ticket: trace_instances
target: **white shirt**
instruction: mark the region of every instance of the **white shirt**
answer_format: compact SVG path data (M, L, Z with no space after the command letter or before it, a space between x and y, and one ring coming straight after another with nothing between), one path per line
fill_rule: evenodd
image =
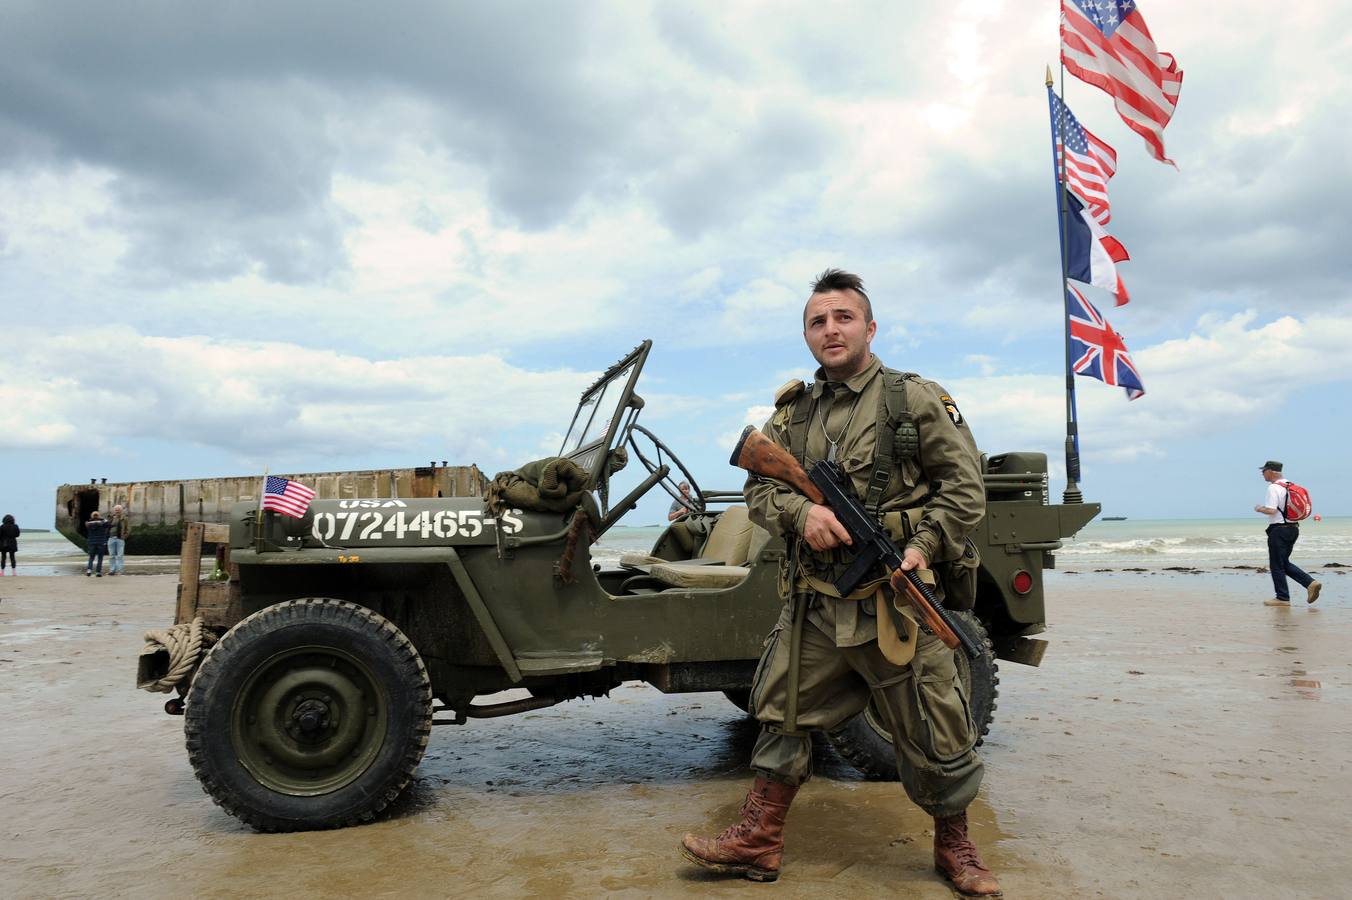
M1265 495L1265 499L1261 505L1277 511L1267 515L1268 524L1281 524L1286 521L1280 511L1285 508L1286 498L1285 480L1281 479L1269 483Z

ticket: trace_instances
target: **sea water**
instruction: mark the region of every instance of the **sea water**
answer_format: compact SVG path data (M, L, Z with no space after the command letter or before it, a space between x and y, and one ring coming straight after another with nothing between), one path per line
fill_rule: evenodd
M1267 565L1266 523L1256 514L1250 519L1196 519L1093 521L1055 553L1059 569L1143 568L1156 571L1172 567L1221 570L1234 566L1261 567ZM1292 559L1300 566L1320 567L1333 563L1352 566L1352 516L1303 521ZM628 528L617 526L608 531L591 551L595 562L615 564L624 551L648 552L663 529L658 526Z
M86 552L58 532L23 531L18 539L17 564L16 573L24 575L57 575L82 574L89 560ZM128 574L159 574L178 571L178 557L158 556L126 557ZM102 566L105 574L109 571L110 562L106 553Z
M1264 521L1257 514L1250 519L1224 519L1093 521L1074 537L1066 540L1056 555L1058 569L1075 570L1142 568L1153 570L1178 567L1212 570L1268 564ZM1316 568L1334 563L1352 567L1352 516L1303 521L1292 559L1301 567ZM19 538L19 571L30 575L71 573L78 562L81 572L85 559L83 552L59 533L25 533ZM649 552L666 526L613 526L591 550L593 562L614 567L625 552ZM139 571L171 571L177 566L172 557L131 557Z
M1134 568L1161 569L1171 567L1222 569L1243 566L1266 566L1268 558L1264 518L1256 514L1249 519L1195 519L1092 521L1056 553L1058 569L1110 568ZM1332 564L1352 565L1352 516L1300 522L1300 535L1291 559L1304 569Z

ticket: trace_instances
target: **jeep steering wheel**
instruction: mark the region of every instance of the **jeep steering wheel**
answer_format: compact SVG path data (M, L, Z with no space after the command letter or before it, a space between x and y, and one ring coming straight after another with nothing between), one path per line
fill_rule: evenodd
M689 504L692 512L701 513L706 509L705 499L692 474L668 447L649 430L634 423L630 428L626 443L630 445L639 461L650 474L655 473L666 462L670 462L690 485L691 493L688 498L682 497L679 487L679 483L670 473L661 479L659 485L674 499ZM655 449L656 462L646 456L635 439L635 432L642 434L652 445L651 449ZM664 461L664 455L670 459Z

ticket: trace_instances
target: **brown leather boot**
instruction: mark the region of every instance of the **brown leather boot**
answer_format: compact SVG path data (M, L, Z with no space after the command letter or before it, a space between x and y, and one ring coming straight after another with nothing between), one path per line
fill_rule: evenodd
M705 838L688 833L682 838L682 855L691 862L722 873L739 874L753 881L768 882L778 879L782 859L783 845L782 831L789 807L799 787L757 777L741 808L741 819L713 839Z
M1002 893L997 879L983 864L977 849L968 836L966 811L954 816L943 818L935 817L935 836L934 849L936 870L952 883L960 893L970 896L991 897L1001 897Z

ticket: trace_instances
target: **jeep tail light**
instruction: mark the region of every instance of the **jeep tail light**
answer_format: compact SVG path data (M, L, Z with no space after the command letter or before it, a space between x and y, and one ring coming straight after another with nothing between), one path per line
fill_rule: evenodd
M1012 586L1015 592L1021 595L1027 594L1032 590L1034 582L1032 575L1027 570L1018 570L1014 575L1012 579Z

